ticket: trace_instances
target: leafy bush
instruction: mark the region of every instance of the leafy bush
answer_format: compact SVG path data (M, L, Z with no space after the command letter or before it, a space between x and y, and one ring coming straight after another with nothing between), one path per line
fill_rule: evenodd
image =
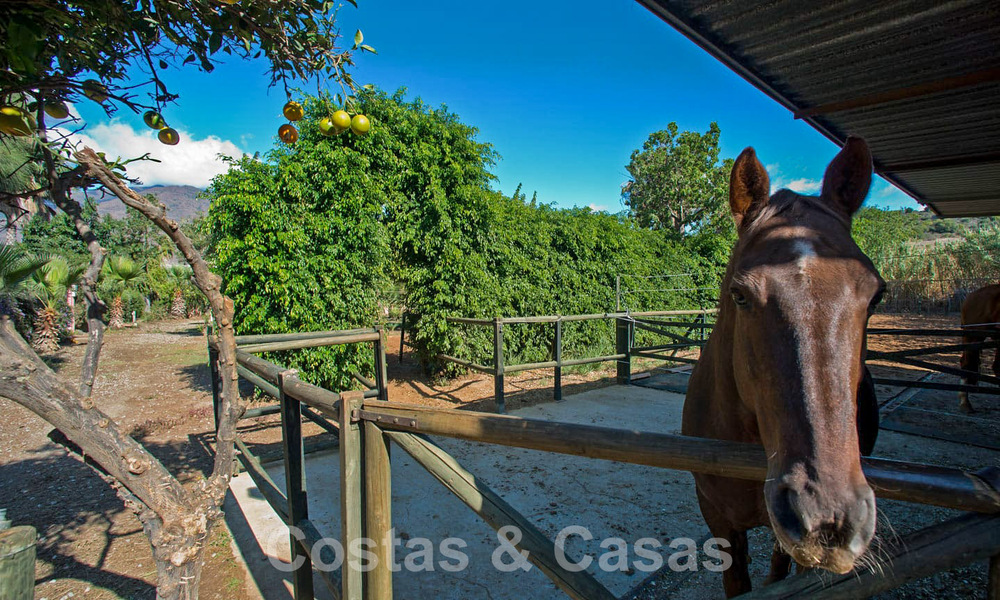
M476 140L477 131L444 108L433 109L418 100L407 103L402 90L390 96L378 90L361 93L356 107L373 122L368 136L322 136L315 122L330 111L327 98L307 98L298 143L273 150L263 162L244 157L210 187L212 247L227 293L235 300L237 333L273 333L364 326L376 321L380 289L403 289L419 356L428 367L437 367L433 357L442 352L486 362L493 333L485 328L461 327L445 322L451 316L479 317L606 312L615 310L615 274L656 275L666 270L695 272L706 262L661 233L640 229L626 218L582 209L562 210L491 191L489 169L497 157L490 145ZM366 367L371 357L362 349L323 349L292 353L280 359L329 386L344 387L350 370ZM552 327L516 326L506 329L507 352L513 360L540 360L550 352ZM596 322L576 324L566 329L564 355L581 355L614 343L610 325ZM635 309L696 307L697 295L651 292L636 300Z

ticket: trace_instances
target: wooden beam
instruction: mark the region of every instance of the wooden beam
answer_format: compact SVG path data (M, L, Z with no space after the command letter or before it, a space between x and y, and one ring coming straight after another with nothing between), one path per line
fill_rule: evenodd
M392 572L390 568L393 560L391 505L391 481L389 440L373 422L365 421L363 430L364 444L363 477L365 489L364 500L364 536L374 542L374 547L369 549L376 555L378 561L373 569L365 573L364 594L365 600L391 600L393 595Z
M988 569L988 577L987 600L1000 600L1000 553L992 556L989 562Z
M385 432L388 436L495 530L508 526L516 527L522 534L521 540L516 547L529 553L528 558L562 590L571 598L579 600L613 600L617 598L591 575L585 571L569 572L559 564L555 554L555 545L536 527L483 482L470 473L442 449L423 437L401 432Z
M807 598L811 600L829 600L851 598L866 598L900 586L909 581L968 564L988 557L1000 551L1000 515L982 515L966 514L937 525L920 530L906 536L890 549L881 548L873 558L881 567L864 567L842 575L812 570L769 585L739 597L748 600L773 600L791 598Z
M498 414L503 414L506 412L504 390L505 392L504 348L504 324L503 319L497 318L494 322L494 381L496 410Z
M377 331L350 335L339 335L326 337L301 339L286 341L264 343L242 346L238 349L244 352L256 354L257 353L282 351L327 346L378 341L380 335Z
M938 93L977 86L986 83L1000 81L1000 68L989 68L971 73L886 91L850 99L827 103L808 108L799 109L794 112L795 119L881 105L891 102L916 98Z
M925 159L894 163L876 163L875 170L877 174L914 171L992 163L1000 161L1000 152L988 152L986 153L946 156L942 157L933 157Z
M500 445L702 473L740 479L763 481L767 475L767 462L761 446L727 441L498 415L369 400L364 403L363 419L376 421L384 430L408 431ZM866 479L880 497L971 511L992 513L1000 511L1000 489L979 476L950 468L865 457L862 462Z
M275 334L249 335L241 335L235 336L237 345L241 345L299 340L323 338L341 335L351 335L361 333L370 333L376 331L372 328L360 328L348 330L335 330L297 333Z
M281 390L286 377L294 375L295 371L286 371L278 375L278 384L281 415L282 439L288 508L287 526L296 527L300 521L308 520L308 506L305 470L305 458L301 426L302 418L299 401L284 394ZM303 563L292 572L293 594L295 600L310 600L314 599L312 561L308 550L303 550L294 535L290 534L290 557L293 564L301 557Z
M363 574L359 565L352 565L349 550L362 539L362 499L363 489L361 477L362 443L359 424L352 421L352 411L360 408L363 398L361 392L345 392L342 396L340 422L340 441L341 509L340 513L341 521L342 545L345 555L342 571L342 588L341 597L345 600L362 600Z

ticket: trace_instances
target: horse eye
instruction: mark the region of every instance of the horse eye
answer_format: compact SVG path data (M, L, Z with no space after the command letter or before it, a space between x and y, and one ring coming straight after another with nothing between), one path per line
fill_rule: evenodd
M748 301L745 295L736 288L730 290L731 296L733 300L738 307L744 308L748 305Z
M873 312L878 305L882 302L884 294L884 288L879 290L870 302L869 307L869 312Z

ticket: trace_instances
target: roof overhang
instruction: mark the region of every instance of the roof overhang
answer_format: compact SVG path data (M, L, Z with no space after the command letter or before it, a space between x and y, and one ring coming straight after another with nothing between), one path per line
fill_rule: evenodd
M710 0L704 1L638 0L643 5L839 146L852 134L866 138L872 150L877 173L943 217L1000 215L1000 2L989 0L942 2L937 0L882 2L862 0L824 2L789 0L754 2L743 0Z

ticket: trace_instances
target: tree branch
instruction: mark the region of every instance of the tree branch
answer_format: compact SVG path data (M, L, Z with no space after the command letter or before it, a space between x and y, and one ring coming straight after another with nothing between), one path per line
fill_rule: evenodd
M204 488L218 507L223 500L231 477L235 452L236 423L244 411L238 392L238 375L236 369L236 345L232 321L234 312L233 301L221 293L221 277L212 272L190 239L181 230L177 222L167 217L165 208L161 205L155 205L132 190L116 176L92 149L85 148L74 155L89 176L96 178L105 188L113 193L128 206L135 209L152 221L173 241L193 270L195 283L208 299L219 330L218 334L222 383L221 413L218 424L216 452L213 472Z
M45 138L44 126L41 131L42 141L41 146L47 176L51 184L50 196L58 207L72 218L76 230L86 245L91 257L91 261L80 282L80 287L85 301L88 327L88 342L81 370L80 395L85 398L90 398L96 376L100 354L103 344L104 323L103 318L107 308L96 292L97 281L104 263L104 253L96 236L82 215L82 208L68 193L69 186L85 174L85 169L78 167L68 173L59 174L55 160ZM38 124L44 125L43 102L39 102L38 113Z

